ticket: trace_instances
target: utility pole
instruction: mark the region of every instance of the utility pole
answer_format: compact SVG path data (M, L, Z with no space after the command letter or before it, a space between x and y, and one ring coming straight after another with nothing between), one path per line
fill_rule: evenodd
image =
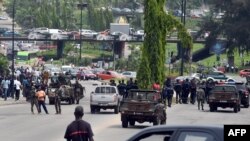
M12 15L13 13L12 22L12 32L13 30L12 39L12 64L11 68L12 72L12 76L11 79L12 77L11 84L11 96L14 96L14 73L15 69L14 66L15 60L14 62L15 58L15 56L14 52L15 54L14 47L15 33L14 35L15 31L15 28L14 30L15 26L15 8L16 0L13 0Z
M181 6L182 12L181 21L185 27L186 18L185 20L186 12L186 0L182 0ZM180 72L180 76L183 76L184 68L184 48L181 44L180 42L180 46L182 46L180 48L181 52L180 56L181 54L181 63Z
M78 8L80 8L81 12L80 18L81 16L80 25L80 45L79 56L79 60L81 60L81 55L82 41L82 12L83 8L87 7L89 5L86 3L79 3L81 4L77 4Z

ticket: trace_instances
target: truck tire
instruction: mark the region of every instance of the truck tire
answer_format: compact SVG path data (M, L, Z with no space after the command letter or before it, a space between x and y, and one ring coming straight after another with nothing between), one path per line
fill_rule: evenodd
M130 120L129 123L130 126L134 126L135 125L135 121L134 120Z
M91 114L94 114L95 112L95 107L94 106L90 106Z
M122 126L123 128L127 128L128 126L128 122L127 118L124 118L122 121Z
M248 108L250 106L246 104L245 106L244 104L244 108Z
M238 106L236 104L233 109L236 114L238 111Z
M214 112L214 106L210 105L209 108L210 106L210 112Z
M153 125L156 126L156 125L160 125L160 121L161 122L159 118L157 116L153 122Z
M114 109L114 113L117 114L119 113L119 106L116 106Z
M53 99L49 99L49 105L53 105L54 104L54 100Z

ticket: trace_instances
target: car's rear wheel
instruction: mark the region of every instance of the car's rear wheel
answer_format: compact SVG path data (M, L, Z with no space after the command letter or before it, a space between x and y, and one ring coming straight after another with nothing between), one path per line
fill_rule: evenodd
M130 126L134 126L135 125L135 121L134 120L130 120L129 123Z
M125 117L122 121L122 126L123 128L127 128L128 126L128 121Z
M238 111L238 106L236 104L234 107L234 112L237 113Z
M214 112L215 110L215 106L212 106L211 104L210 108L210 112Z
M50 99L49 98L49 103L50 105L54 104L54 100Z
M244 105L244 108L248 108L250 106L248 105Z
M119 110L119 107L117 105L114 109L114 113L117 114L118 114Z
M92 114L95 113L95 108L96 107L92 106L90 108Z
M156 125L160 125L161 121L157 116L153 122L154 127Z

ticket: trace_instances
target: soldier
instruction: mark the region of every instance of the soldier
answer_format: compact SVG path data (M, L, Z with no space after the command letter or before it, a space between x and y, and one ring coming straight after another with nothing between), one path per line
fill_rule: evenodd
M182 103L186 104L188 103L187 99L188 101L188 98L190 90L190 86L189 79L187 79L183 82L182 87Z
M139 89L137 84L137 80L134 80L134 83L132 83L131 88L132 89Z
M206 85L205 98L206 102L208 102L208 100L209 94L212 89L215 85L215 83L212 79L208 79L210 80L207 80Z
M115 80L110 80L110 85L112 86L116 86Z
M61 95L64 91L64 89L58 89L60 90L56 90L55 93L55 106L56 114L61 114L61 99L62 95ZM65 88L65 85L61 86Z
M182 89L180 81L178 78L176 81L176 84L174 85L174 89L176 93L176 103L180 102L179 103L181 104L182 103L181 96L181 87Z
M51 77L51 83L53 86L51 87L59 88L60 86L60 84L58 78L57 73L53 73L55 74Z
M199 111L200 109L200 105L203 111L204 110L204 106L205 96L205 92L203 88L201 87L203 86L199 86L197 90L197 94L196 92L197 96L198 108Z
M77 79L76 82L74 86L74 95L76 102L76 104L79 104L80 97L80 93L83 93L83 87L82 86L78 81ZM84 95L83 96L84 98Z
M32 87L31 85L30 98L29 97L31 105L31 111L33 115L34 113L34 109L33 111L34 104L36 108L38 112L38 114L40 110L38 106L38 103L36 95L36 89L34 85L32 84L31 83Z
M160 119L160 124L166 124L166 120L167 118L165 106L162 102L162 99L158 99L158 104L156 104L155 109L155 111L154 111L157 116L157 123Z
M43 83L46 84L48 83L49 75L48 71L44 71L42 78L43 79Z
M191 81L190 86L190 93L191 91L190 99L190 103L194 104L195 103L196 91L197 88L195 79L194 77Z
M125 85L124 80L120 81L119 82L119 83L117 87L120 95L122 95L124 97L126 93L126 83Z

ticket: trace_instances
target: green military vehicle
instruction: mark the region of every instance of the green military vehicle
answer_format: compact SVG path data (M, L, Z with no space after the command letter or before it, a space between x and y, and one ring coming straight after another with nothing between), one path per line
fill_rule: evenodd
M136 121L137 122L141 123L145 122L149 122L154 124L152 125L165 124L166 122L166 116L165 107L162 103L161 105L163 105L163 109L161 113L157 112L156 108L159 103L158 102L158 101L161 97L159 93L157 91L153 90L143 90L133 89L129 91L129 93L122 100L120 104L120 109L122 125L123 128L127 128L129 122L129 125L134 126Z
M240 98L239 93L235 85L216 85L211 91L208 98L208 101L210 109L211 112L216 111L217 111L217 107L228 108L233 108L233 110L236 114L239 110L240 112L240 103L241 99Z

